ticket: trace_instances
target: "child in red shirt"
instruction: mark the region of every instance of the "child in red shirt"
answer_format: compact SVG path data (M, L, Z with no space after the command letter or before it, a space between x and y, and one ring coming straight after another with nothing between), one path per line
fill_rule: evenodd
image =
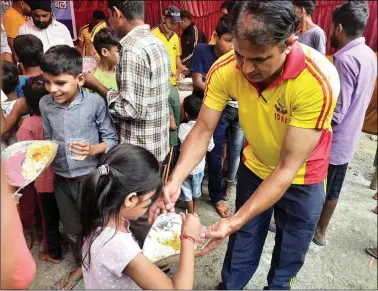
M60 263L62 259L60 242L59 223L59 211L54 193L54 175L49 166L33 183L38 193L37 198L39 206L41 211L43 231L43 238L45 249L46 250L39 255L40 260L48 261L56 264ZM40 140L45 140L45 136L39 109L39 102L42 97L49 94L45 87L43 76L39 75L28 79L23 87L26 102L33 115L23 121L21 126L17 133L17 137L18 141Z

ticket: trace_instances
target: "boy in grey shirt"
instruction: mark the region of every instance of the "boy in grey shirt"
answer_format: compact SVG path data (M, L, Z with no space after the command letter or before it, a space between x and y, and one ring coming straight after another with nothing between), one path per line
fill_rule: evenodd
M316 7L316 0L294 0L293 2L296 8L296 12L299 20L299 24L301 28L296 34L298 37L298 41L315 49L321 53L325 55L326 51L326 36L324 31L318 26L313 22L312 17L314 11Z

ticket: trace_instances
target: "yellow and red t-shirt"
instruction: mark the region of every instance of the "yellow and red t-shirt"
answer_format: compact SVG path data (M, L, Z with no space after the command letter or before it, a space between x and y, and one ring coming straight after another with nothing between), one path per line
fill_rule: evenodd
M176 86L177 61L177 57L181 57L181 53L180 40L177 34L173 32L172 33L169 39L168 40L162 31L161 31L160 27L157 26L151 30L152 33L161 40L166 47L169 53L171 61L171 69L173 76L170 77L171 86L172 85Z
M331 120L333 112L340 89L339 77L336 68L328 61L326 57L310 47L296 43L287 57L283 73L269 86L261 93L257 85L247 80L237 65L233 50L217 60L209 71L205 91L204 104L210 108L222 112L230 96L239 102L239 120L246 137L243 162L250 170L263 179L267 178L272 172L279 160L281 148L286 133L289 126L310 129L317 129L322 130L322 135L316 147L309 158L302 166L292 184L314 184L326 180L332 136Z

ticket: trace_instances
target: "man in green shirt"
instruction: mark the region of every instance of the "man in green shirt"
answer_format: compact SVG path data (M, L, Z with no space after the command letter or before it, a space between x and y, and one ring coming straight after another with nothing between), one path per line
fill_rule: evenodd
M112 89L118 92L118 88L116 78L115 69L119 55L119 50L120 44L119 44L116 32L110 28L102 28L96 35L94 39L94 46L97 52L100 56L100 61L93 75L98 81L108 89Z

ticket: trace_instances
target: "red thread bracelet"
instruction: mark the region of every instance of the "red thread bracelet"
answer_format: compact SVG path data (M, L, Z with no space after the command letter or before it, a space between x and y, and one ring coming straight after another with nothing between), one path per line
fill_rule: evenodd
M195 245L196 241L193 237L183 234L182 234L180 238L181 239L187 239L194 243Z

